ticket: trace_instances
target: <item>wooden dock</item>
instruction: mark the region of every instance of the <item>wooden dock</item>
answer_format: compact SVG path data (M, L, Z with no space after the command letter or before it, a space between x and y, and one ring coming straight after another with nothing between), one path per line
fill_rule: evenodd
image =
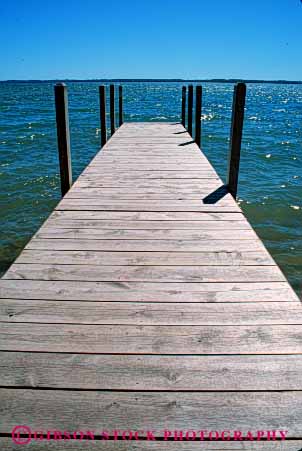
M107 451L122 450L233 450L238 449L299 451L302 447L302 315L301 303L209 162L182 125L171 123L124 123L96 156L0 281L0 351L0 418L0 450L20 449L20 445L13 444L10 435L15 425L27 425L34 431L95 431L96 435L109 430L111 440L93 441L32 439L27 449L83 450L99 448ZM187 431L266 431L286 431L286 441L259 441L181 441L174 441L174 431ZM114 440L113 430L152 431L157 440ZM171 431L170 441L163 443L165 436L165 430Z

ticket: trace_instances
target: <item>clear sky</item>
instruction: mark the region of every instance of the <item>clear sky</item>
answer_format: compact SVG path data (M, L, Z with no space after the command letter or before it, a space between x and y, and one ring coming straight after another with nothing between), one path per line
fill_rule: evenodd
M0 32L1 54L0 79L126 78L241 78L302 80L302 0L182 0L108 0L11 0L1 2L0 10L1 24Z

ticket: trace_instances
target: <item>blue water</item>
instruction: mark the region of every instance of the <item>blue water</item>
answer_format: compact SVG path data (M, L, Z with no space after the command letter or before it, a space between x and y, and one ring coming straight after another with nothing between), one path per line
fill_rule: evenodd
M302 271L302 163L301 159L302 141L302 85L248 84L239 186L240 204L255 229L288 278L295 290L300 292ZM1 214L0 237L0 273L5 271L52 210L60 198L53 89L53 83L0 83L0 196ZM73 173L75 179L99 149L100 142L98 92L98 83L87 82L83 83L68 83ZM220 175L225 180L228 150L233 86L229 84L203 83L202 148ZM180 121L181 83L133 83L124 84L124 120L129 121Z

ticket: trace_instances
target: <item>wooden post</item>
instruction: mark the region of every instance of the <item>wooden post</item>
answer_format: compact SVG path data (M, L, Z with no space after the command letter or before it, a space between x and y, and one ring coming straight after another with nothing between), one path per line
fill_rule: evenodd
M100 118L101 138L101 146L102 148L105 144L107 140L106 119L106 98L105 87L106 86L103 85L99 86L99 92L100 112Z
M55 94L56 121L57 127L57 137L60 169L61 189L62 197L68 192L72 185L72 168L71 164L70 141L69 127L68 104L67 86L63 83L57 83L54 88Z
M182 124L185 128L186 118L186 86L183 86L182 89L182 104L181 121Z
M195 141L198 146L201 147L201 119L202 99L202 88L200 85L196 86L196 97L195 118Z
M242 135L244 116L244 112L246 92L246 87L245 83L238 83L234 89L233 101L232 120L230 136L230 147L228 164L228 168L227 183L228 189L234 198L236 198L237 192L239 171L240 161L240 156Z
M111 137L115 132L115 87L114 85L110 85L110 117L111 133Z
M123 89L121 85L119 87L119 125L120 127L123 123Z
M192 136L192 127L193 109L193 85L189 85L188 90L188 125L187 129L189 134Z

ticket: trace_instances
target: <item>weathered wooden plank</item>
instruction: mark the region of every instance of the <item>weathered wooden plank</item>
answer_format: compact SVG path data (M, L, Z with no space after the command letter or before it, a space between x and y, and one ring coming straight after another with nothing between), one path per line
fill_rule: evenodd
M203 199L207 197L209 191L205 192L189 193L180 192L176 193L167 192L143 194L127 192L126 191L122 194L108 194L106 193L100 194L85 192L87 190L83 189L81 190L76 190L72 193L66 195L64 199L70 202L73 202L78 199L86 199L91 202L95 200L99 201L102 203L109 201L122 203L128 201L145 201L160 202L165 201L169 207L170 204L174 205L177 201L186 201L187 204L191 205L194 201L198 201L198 204L204 204ZM229 196L225 196L223 200L219 200L219 205L231 205Z
M171 134L174 131L182 131L184 130L180 123L178 122L164 121L166 122L158 121L154 121L150 122L146 121L141 121L137 122L127 122L123 124L123 129L128 129L132 130L137 129L143 129L147 126L150 130L154 128L161 128L169 130L171 130Z
M174 148L179 151L183 151L185 155L186 151L200 152L200 151L194 142L186 139L185 143L180 142L179 140L175 141L169 139L164 142L161 140L157 141L159 142L151 141L148 136L145 137L140 137L139 145L136 145L136 141L133 139L125 139L117 141L117 137L101 149L109 154L110 152L133 148L134 150L143 149L148 149L148 148L160 150L161 149L163 153L166 149L170 149ZM177 145L181 143L181 146Z
M150 167L161 164L170 166L171 164L175 165L178 163L183 163L187 166L191 166L196 164L210 168L214 170L204 155L200 153L199 155L195 153L187 154L182 153L176 154L171 151L169 155L167 152L159 154L153 153L149 154L152 158L150 163ZM99 166L105 164L114 166L114 164L131 166L137 164L138 166L142 165L149 166L146 161L146 155L142 152L137 153L130 150L129 149L129 153L125 155L118 154L102 153L95 157L92 164L87 167L87 172L91 168L95 166Z
M55 250L76 250L97 251L95 250L110 251L139 252L154 252L158 251L167 252L236 252L259 251L263 249L262 243L257 240L213 240L151 240L112 240L99 240L61 239L32 239L26 247L26 249Z
M286 355L264 356L260 355L240 356L183 356L179 358L169 356L143 355L139 356L129 355L97 355L53 353L50 360L48 353L21 353L20 352L0 352L1 385L9 387L50 388L105 390L145 390L147 386L149 390L186 391L213 391L280 390L301 390L302 355Z
M116 156L115 158L109 157L105 157L97 159L93 162L93 164L85 169L85 174L87 174L98 168L102 167L106 170L111 168L114 172L125 169L141 171L166 170L178 171L180 163L186 171L194 170L196 171L199 169L215 173L212 167L204 160L198 158L200 157L180 156L178 158L174 155L162 157L158 157L152 154L148 156L153 162L149 165L146 161L146 154L144 157L131 153L131 156L126 155L125 157ZM185 158L187 163L182 162Z
M161 161L154 161L153 163L147 164L143 158L136 163L136 159L133 155L133 158L126 158L119 163L119 159L112 159L102 158L95 161L85 169L82 175L92 173L101 167L103 167L105 172L116 172L126 170L134 172L143 171L149 172L156 171L172 171L176 172L180 171L184 171L188 172L201 170L202 171L207 171L213 175L217 175L213 168L204 160L198 158L189 160L181 163L181 158L178 162L174 157L165 158L165 162ZM179 163L183 166L180 168Z
M118 442L114 440L91 440L87 441L79 440L33 440L30 444L26 445L27 449L34 451L51 450L63 451L68 450L76 451L85 449L94 450L101 449L105 451L115 451L118 449L122 451L127 451L131 450L136 451L162 451L163 448L168 451L196 451L202 449L208 451L236 450L263 451L300 451L302 447L302 440L255 441L255 443L251 441L202 441L198 440L194 441L188 441L184 439L183 441L173 439L164 442L164 446L162 440L132 440L130 443L129 440L119 440ZM6 451L11 451L20 450L20 445L12 443L11 438L1 437L0 442L1 450ZM173 429L172 435L175 433Z
M2 323L0 333L0 350L16 351L65 352L88 353L103 353L110 354L114 353L129 354L173 354L177 355L188 354L196 355L203 354L213 355L218 354L302 354L302 325L247 325L225 326L168 326L164 325L158 326L113 325L49 324Z
M134 153L136 152L141 153L146 150L147 151L151 151L157 152L160 158L160 153L163 157L166 152L170 152L174 149L176 153L183 156L188 155L192 155L193 158L199 158L202 160L206 159L207 163L211 164L204 154L201 151L198 147L193 146L190 144L183 146L179 146L180 141L160 144L149 142L148 136L146 139L146 143L136 144L135 140L130 139L125 142L121 143L120 140L116 140L108 147L102 150L102 152L97 153L93 161L96 159L101 159L104 157L115 157L121 152L129 152L130 155L132 149Z
M44 226L40 233L44 232L45 226L48 228L55 228L92 229L130 229L135 230L139 229L146 230L164 230L168 229L173 230L198 230L202 231L207 230L251 230L251 227L247 221L241 221L233 220L225 221L221 220L217 221L179 221L175 220L159 221L155 220L151 221L111 220L85 219L65 219L67 216L57 217L51 216L44 225Z
M153 145L133 142L132 140L132 144L128 143L121 143L115 142L114 145L107 149L105 148L93 158L86 168L89 169L95 162L99 163L107 159L115 159L120 157L125 158L129 155L130 161L134 154L140 154L141 159L145 155L153 154L158 158L164 160L164 164L171 162L173 163L173 153L176 159L183 157L183 163L190 163L190 161L186 161L186 157L187 157L197 163L204 164L213 169L213 167L207 157L198 148L192 147L189 145L178 145L174 143L168 144L162 144L158 143ZM166 155L169 161L166 161ZM145 159L145 165L147 162ZM151 162L151 164L157 161Z
M156 148L150 147L145 150L138 145L136 145L132 148L128 148L120 147L120 151L108 152L101 152L94 157L94 158L85 169L83 173L86 173L95 168L103 165L117 169L116 165L124 167L126 166L131 167L136 166L136 160L137 162L138 169L142 170L142 167L146 167L148 171L157 167L161 170L160 166L163 165L163 167L167 166L169 171L181 161L184 166L189 168L195 165L200 166L200 169L207 169L215 174L215 170L206 157L200 152L189 150L186 152L179 150L175 147L161 148ZM149 158L149 165L146 156ZM174 170L180 170L178 168Z
M144 212L144 208L155 209L159 208L164 211L171 211L171 209L182 209L182 211L192 210L201 211L208 208L212 210L219 211L219 208L223 207L227 208L230 212L235 211L240 211L239 207L227 196L215 203L208 203L203 199L190 200L174 199L154 199L156 200L148 199L139 200L133 199L130 200L126 199L104 199L97 197L92 197L86 196L86 198L68 199L66 196L59 204L60 207L71 205L79 206L83 208L86 204L87 209L94 206L103 206L105 209L110 207L117 210L120 208L126 209L127 208L135 209L139 209ZM148 207L144 207L147 203Z
M203 450L212 451L230 450L271 451L299 451L302 447L302 440L257 441L254 443L251 441L244 442L240 441L206 441L202 442L198 441L189 441L185 440L181 441L172 439L164 442L164 449L168 451L193 451L200 450L201 444ZM132 440L129 444L129 440L120 440L117 442L114 440L105 440L101 441L88 439L90 441L72 440L33 441L28 445L26 445L28 449L35 451L46 450L56 450L60 451L65 450L82 450L84 445L86 449L92 450L101 448L105 451L114 451L118 450L125 451L133 450L138 451L163 450L163 445L162 440L140 440L142 441ZM3 437L0 440L1 450L5 451L20 450L20 445L14 444L11 439ZM172 435L175 433L172 430Z
M165 153L174 150L179 154L184 155L191 154L195 156L199 156L204 157L204 155L193 143L183 146L178 146L177 143L163 143L163 145L159 144L149 143L148 138L146 138L146 141L138 146L132 144L130 140L122 145L114 140L111 141L109 146L102 148L102 153L95 156L99 158L102 156L110 155L114 155L120 152L130 152L133 148L133 152L137 152L152 151L160 153L164 155Z
M167 240L210 240L217 239L218 232L220 240L259 240L252 229L246 229L226 230L222 229L217 232L217 230L163 229L120 229L114 226L112 229L92 228L52 228L45 225L42 229L36 233L35 237L39 239L50 239L54 238L59 239L101 240L108 239L123 239L148 240L152 239Z
M201 151L197 149L191 145L187 145L183 147L176 146L172 144L156 145L151 145L147 143L142 144L138 145L118 145L113 142L109 148L102 148L102 156L116 156L120 155L123 156L135 154L145 155L154 154L158 156L162 156L171 154L175 153L175 156L182 156L186 159L186 156L199 157Z
M167 206L175 200L184 200L188 201L193 200L203 203L218 205L223 204L227 199L229 205L232 205L230 201L231 199L230 195L224 194L220 196L219 193L223 188L217 186L207 187L206 186L195 189L197 190L183 188L179 185L177 189L153 189L151 185L146 189L137 189L131 186L125 186L123 193L123 189L117 190L118 187L102 186L98 184L94 185L94 181L90 180L86 185L77 187L65 196L65 199L82 198L84 197L94 199L111 199L114 201L121 199L142 200L166 200ZM99 183L108 184L114 183L114 181L105 181Z
M165 203L168 209L170 205L182 205L184 202L188 205L197 205L197 206L206 204L217 205L219 206L224 205L233 206L234 204L230 194L224 194L221 196L218 194L219 190L214 190L210 192L209 191L201 190L195 193L182 192L180 189L178 193L174 192L146 193L139 194L139 193L124 192L123 194L119 193L115 194L103 192L103 194L97 193L84 189L78 189L71 195L67 194L64 199L70 202L76 202L76 199L86 199L91 203L102 203L106 204L111 201L113 204L120 203L124 203L130 200L134 203L143 201L147 201L153 203L158 203L163 206Z
M81 178L88 178L98 176L102 178L114 177L119 176L124 179L131 178L135 179L136 177L141 178L159 176L163 175L166 179L173 178L181 179L184 178L218 178L217 174L206 166L200 166L192 164L192 165L184 167L180 170L180 164L174 168L169 165L165 168L158 164L158 168L154 167L147 167L140 165L139 167L134 165L130 166L111 165L104 166L103 164L99 164L87 169L82 173ZM100 171L102 167L103 171Z
M216 212L153 212L134 211L130 212L108 211L109 212L84 210L82 211L70 211L54 211L50 217L51 218L82 219L115 220L129 220L138 222L143 221L187 221L191 223L195 221L227 221L232 220L247 222L247 221L241 212L230 213Z
M153 132L153 130L166 130L166 137L168 134L170 135L176 132L183 131L183 129L180 123L153 121L151 122L131 122L125 123L125 127L121 127L118 131L120 135L126 133L130 134L134 132L134 131L138 134L144 132Z
M206 157L201 151L193 149L188 149L184 150L177 146L159 147L146 147L135 144L131 147L125 147L121 145L115 151L103 151L96 155L86 168L87 171L95 165L108 164L111 162L110 161L128 165L135 164L135 157L137 156L139 164L147 165L146 157L144 160L145 150L150 155L154 155L155 159L150 161L150 165L161 163L165 165L176 164L176 160L181 161L186 165L199 164L207 167L214 171L214 168Z
M172 191L185 190L199 191L205 187L214 191L217 188L221 186L220 181L214 178L210 179L195 179L191 180L185 179L162 181L164 180L150 179L146 181L124 180L116 180L114 176L100 181L96 178L93 180L88 180L85 178L79 178L74 184L74 188L82 188L80 189L89 188L103 188L107 189L111 188L116 189L116 188L135 189L139 190L140 188L154 190L165 190L167 189Z
M248 267L240 266L153 266L121 266L73 265L28 264L14 263L2 278L7 279L50 280L114 281L171 282L223 282L227 280L231 282L253 282L276 281L285 281L285 278L277 266L252 266Z
M218 175L207 170L196 170L189 171L185 170L179 171L139 171L135 172L115 171L113 175L113 171L102 171L102 175L99 171L89 171L89 174L85 174L85 179L89 180L97 178L101 181L107 178L111 178L116 177L121 180L158 179L170 180L171 179L214 179L219 180Z
M153 171L167 171L179 172L179 165L182 165L182 160L187 159L187 161L183 169L186 172L194 171L208 172L212 175L217 175L213 168L206 163L206 160L199 160L199 157L194 158L193 156L187 155L175 155L172 151L170 155L163 155L159 153L135 153L131 151L127 154L116 154L115 158L109 157L100 158L87 167L79 177L83 178L94 172L101 167L104 167L105 172L109 172L112 167L113 172L121 171L127 167L131 172L133 167L136 167L138 171L150 172ZM150 167L147 163L148 159L154 160ZM173 166L178 166L178 169L174 169Z
M110 146L102 148L102 152L107 154L122 151L128 151L131 149L137 150L136 151L148 149L159 151L163 153L167 150L175 149L176 151L183 152L184 156L188 152L193 152L196 154L200 151L192 140L185 143L180 146L178 145L179 143L171 141L161 142L149 142L148 136L137 145L134 140L123 140L123 142L120 141L118 142L114 140L110 142Z
M226 282L222 283L168 283L116 282L39 281L21 280L12 280L0 279L0 298L25 299L66 300L74 300L116 302L220 302L236 302L240 303L251 302L299 302L298 298L287 282L235 283Z
M224 266L217 267L207 266L144 266L112 266L108 265L102 266L73 265L29 264L23 264L15 263L2 278L7 279L49 280L76 280L99 281L147 281L174 282L178 281L185 282L222 282L226 280L242 282L281 281L285 281L284 277L277 266L244 267L232 266L234 267Z
M185 165L189 165L200 164L209 167L213 170L213 168L207 159L203 154L194 152L186 153L182 151L176 153L170 150L170 153L166 152L160 154L155 152L154 154L150 153L148 155L152 156L151 168L153 164L160 164L167 165L179 163L184 163ZM90 167L98 165L113 163L113 164L130 165L137 163L137 165L147 165L145 153L141 151L139 152L130 150L126 155L121 154L102 153L98 154L94 159Z
M164 143L171 142L178 144L184 142L192 142L191 136L186 133L172 133L166 129L155 128L152 130L143 130L133 129L130 133L130 131L121 130L117 136L116 135L115 144L120 142L129 144L129 143L138 141L144 143L147 141L150 143L155 143L160 142Z
M85 210L83 209L94 211L135 211L139 210L144 211L158 211L167 212L171 211L188 212L235 212L240 211L238 205L227 205L219 204L214 206L210 204L192 204L192 200L188 206L187 201L179 201L179 203L175 205L165 203L150 201L118 201L110 203L106 203L106 200L99 199L93 200L87 199L85 204L85 199L79 199L65 200L63 199L56 208L56 210Z
M78 185L73 187L73 189L68 195L68 197L76 197L80 194L85 195L92 197L105 196L109 196L111 197L127 195L132 197L150 195L166 195L174 195L176 198L184 196L188 197L188 195L196 197L198 195L198 199L202 198L201 196L205 197L209 192L209 187L201 187L197 189L187 188L183 188L179 185L176 189L166 188L154 188L150 187L146 188L126 187L122 188L104 188L82 187ZM217 184L217 189L219 188L219 184Z
M204 155L192 150L183 151L176 148L171 147L163 149L161 148L156 149L151 147L143 148L134 148L123 148L110 152L109 151L103 152L95 158L87 168L92 168L95 163L100 166L104 162L111 162L119 164L120 159L122 164L134 163L137 159L138 165L147 163L146 158L151 159L153 163L174 164L186 161L186 164L201 164L205 166L213 168Z
M157 147L143 146L135 147L137 146L126 147L116 146L118 147L111 146L110 149L104 150L94 158L100 161L104 158L113 159L118 159L119 157L123 159L139 157L137 158L142 159L147 155L154 155L156 161L157 159L164 160L171 158L178 159L191 158L192 160L196 160L196 158L200 158L204 162L206 157L200 152L193 148L185 149L180 149L174 146L165 146L163 149L161 146ZM210 163L206 160L208 164Z
M252 427L252 431L286 430L288 438L302 437L301 419L302 415L302 392L253 392L230 393L226 392L216 393L155 393L149 392L114 393L98 391L70 391L15 389L0 389L2 417L0 428L1 433L9 433L16 424L16 417L21 424L29 423L32 429L57 430L59 424L63 430L71 431L78 430L91 430L95 431L104 430L155 430L154 434L158 436L164 436L164 430L198 430L203 429L216 431L231 430L238 430L249 431Z
M199 170L199 169L216 175L213 169L208 165L200 162L190 163L182 163L181 167L177 164L169 163L171 164L152 163L154 164L143 164L137 165L135 161L126 163L125 164L119 163L117 167L115 163L110 163L102 160L99 164L95 163L90 167L85 170L85 174L99 172L101 167L103 168L103 173L107 172L112 174L125 171L134 173L148 171L146 172L161 171L167 171L180 172L184 171L188 172L192 171L195 172Z
M124 144L129 145L138 145L145 144L146 140L153 145L159 145L161 146L167 144L172 144L176 146L185 146L192 143L192 138L184 138L180 136L175 135L172 137L165 137L163 133L163 136L134 136L131 140L130 136L121 137L115 136L115 145L123 146Z
M103 171L99 170L95 168L85 174L85 180L90 181L97 179L101 182L116 179L121 181L125 181L129 180L133 181L138 180L151 180L155 179L158 180L162 179L167 180L184 180L189 179L198 181L208 179L221 181L216 174L206 169L197 170L196 169L179 171L170 170L155 170L147 171L145 170L133 171L128 168L124 169L120 168L114 171L109 169L103 168ZM84 178L84 174L80 177Z
M122 451L127 451L131 450L136 451L162 451L163 448L168 451L196 451L202 449L208 451L234 450L265 451L299 451L302 447L302 440L255 441L255 443L251 441L243 442L245 441L208 441L200 442L200 440L192 441L185 440L181 441L172 439L163 443L162 440L132 440L130 443L129 440L119 440L118 442L114 440L84 440L74 440L33 440L30 444L26 445L27 449L34 451L49 450L55 450L59 451L71 450L76 451L85 449L94 450L101 449L105 451L115 451L118 449ZM14 444L10 438L1 437L0 442L1 450L6 451L11 451L20 450L20 445Z
M118 302L114 303L106 302L53 301L49 302L45 301L2 299L0 303L0 322L19 323L97 324L154 325L222 325L302 324L302 305L298 302L264 302L244 304L232 303L148 303L140 302L136 303Z
M127 140L127 142L139 140L147 138L148 142L152 142L160 138L164 138L166 140L181 141L191 139L190 135L187 133L179 133L181 130L180 126L178 129L174 128L173 130L165 127L155 127L149 128L148 125L143 128L128 127L128 130L123 128L120 129L116 137L116 142Z
M263 265L274 265L274 262L267 252L263 251L240 252L193 252L195 253L175 252L171 253L165 252L113 252L91 251L75 251L35 250L25 249L17 259L17 263L70 264L109 265L134 265L138 266L143 265L180 265L184 266L189 265L213 265L217 266L222 265L236 266Z
M169 194L177 196L175 197L180 197L183 195L199 196L199 200L203 195L204 197L209 194L209 186L200 187L196 189L189 188L183 187L179 184L176 188L154 188L150 186L146 188L138 188L134 185L129 187L125 186L124 189L120 188L110 188L112 187L104 188L81 186L80 184L75 186L73 190L69 193L78 194L84 194L95 197L102 195L111 196L122 195L124 194L133 196L136 195L156 195ZM220 187L218 182L217 189L221 188ZM210 189L214 191L213 187Z

